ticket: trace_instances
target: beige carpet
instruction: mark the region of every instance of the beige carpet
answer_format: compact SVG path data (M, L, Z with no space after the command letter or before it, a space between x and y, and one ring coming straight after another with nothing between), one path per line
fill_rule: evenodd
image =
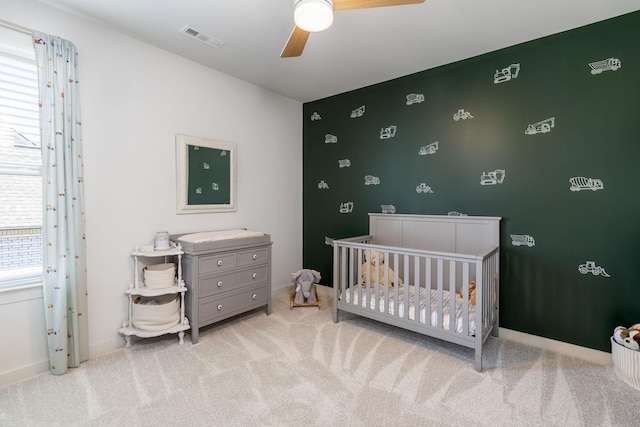
M129 349L122 349L92 359L60 378L46 374L0 388L0 426L437 426L561 426L640 425L637 404L640 392L619 380L611 368L499 339L489 339L484 373L475 372L471 350L350 315L342 315L338 325L331 321L331 289L319 288L323 308L307 307L289 308L287 293L276 296L271 317L260 310L202 330L199 343L179 346L175 335L138 341Z

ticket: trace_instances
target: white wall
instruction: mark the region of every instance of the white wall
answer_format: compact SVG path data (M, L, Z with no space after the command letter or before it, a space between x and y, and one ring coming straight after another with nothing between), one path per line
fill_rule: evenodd
M117 331L125 317L126 301L123 291L131 281L132 263L129 254L134 245L151 242L156 231L166 230L172 233L243 227L270 233L274 242L272 280L275 293L289 285L291 271L301 268L302 236L302 107L300 103L215 71L114 31L81 17L56 10L34 0L3 0L1 19L71 40L78 49L84 144L89 296L90 351L92 355L112 350L125 343ZM179 215L175 213L176 196L175 137L178 133L237 143L237 213ZM47 362L44 347L45 335L41 317L30 322L14 321L14 313L31 313L42 301L29 295L13 292L10 298L0 295L0 306L1 342L16 342L15 351L0 357L0 383L15 379L16 372L29 372ZM11 335L5 332L11 324Z

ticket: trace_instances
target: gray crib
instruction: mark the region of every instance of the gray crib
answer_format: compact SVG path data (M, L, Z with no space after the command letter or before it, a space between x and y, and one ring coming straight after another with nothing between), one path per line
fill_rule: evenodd
M370 214L369 235L337 240L333 242L333 260L334 322L338 322L340 311L349 312L409 330L475 349L475 370L482 372L483 345L489 335L498 336L499 304L499 251L500 217L379 214ZM471 281L475 281L475 306L469 296ZM372 260L381 258L370 255L372 251L383 255L384 263L373 264Z

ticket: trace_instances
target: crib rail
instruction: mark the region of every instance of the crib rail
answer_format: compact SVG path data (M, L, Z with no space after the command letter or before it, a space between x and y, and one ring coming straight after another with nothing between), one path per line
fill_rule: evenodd
M339 310L353 313L476 349L476 369L481 371L482 355L482 344L491 333L497 334L498 321L499 269L499 247L494 247L479 255L470 255L410 249L372 244L372 236L367 235L334 241L333 283L334 297L334 322L338 321ZM459 298L456 305L456 294L469 295L469 287L472 280L476 283L476 304L473 310L468 297ZM385 261L382 265L373 265L369 254L373 251L383 254ZM420 304L424 305L424 317L420 310Z

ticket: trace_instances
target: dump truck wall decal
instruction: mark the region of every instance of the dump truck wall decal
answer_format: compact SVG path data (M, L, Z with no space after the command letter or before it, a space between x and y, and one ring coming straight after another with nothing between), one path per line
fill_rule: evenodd
M515 246L520 246L525 245L529 247L531 247L535 246L535 240L532 236L528 235L521 235L511 234L510 236L512 241L512 245Z
M325 137L325 143L337 143L337 136L330 134L326 134Z
M367 185L378 185L380 184L380 180L379 177L374 176L370 175L366 175L364 178L364 184Z
M591 70L591 74L594 75L600 74L604 71L617 71L621 66L621 61L617 58L612 57L607 59L593 62L588 64Z
M396 213L396 209L394 205L388 204L384 204L382 205L381 206L381 213L388 214L394 214Z

